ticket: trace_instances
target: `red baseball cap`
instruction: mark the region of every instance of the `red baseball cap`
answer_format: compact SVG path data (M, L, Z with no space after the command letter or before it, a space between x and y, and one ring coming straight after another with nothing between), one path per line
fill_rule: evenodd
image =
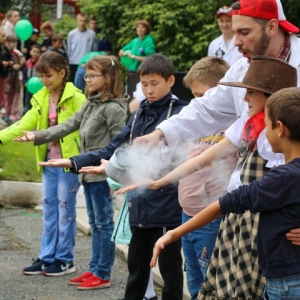
M232 17L232 8L230 7L224 6L220 8L219 8L216 14L217 19L218 18L222 15L228 15L226 16Z
M274 19L278 20L279 25L283 28L284 31L294 33L299 33L299 28L287 21L283 11L282 5L280 0L239 0L241 9L237 10L232 10L232 15L242 15L269 20Z

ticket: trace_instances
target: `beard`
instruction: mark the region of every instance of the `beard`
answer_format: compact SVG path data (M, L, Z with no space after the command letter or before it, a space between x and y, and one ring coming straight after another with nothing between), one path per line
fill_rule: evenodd
M262 31L262 35L261 37L257 42L252 52L253 54L253 56L260 55L265 55L266 52L270 44L271 40L271 39L263 29ZM248 58L248 62L250 63L251 62L251 58Z
M266 51L270 44L271 40L271 39L263 29L262 34L262 35L260 39L257 43L253 51L254 55L265 55Z

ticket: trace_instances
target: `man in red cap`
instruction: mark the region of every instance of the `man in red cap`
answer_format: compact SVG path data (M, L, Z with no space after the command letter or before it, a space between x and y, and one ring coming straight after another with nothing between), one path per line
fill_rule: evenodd
M239 51L237 47L235 47L234 42L235 40L234 33L232 30L232 11L231 7L224 6L219 8L216 14L216 16L219 28L222 34L211 42L208 49L208 56L216 56L224 59L227 63L231 65L243 56Z
M300 86L300 57L299 53L300 45L300 39L293 33L297 33L299 29L286 20L280 0L242 0L233 4L232 19L232 24L233 30L236 36L235 45L245 58L232 65L222 81L241 81L243 78L249 66L249 62L254 55L264 55L281 58L286 61L291 65L297 68L298 74L298 86ZM168 147L173 148L181 142L195 137L200 135L204 137L219 131L230 126L238 117L245 113L247 108L244 101L244 91L227 87L219 86L209 90L203 97L195 99L177 115L161 123L153 133L138 138L134 143L145 143L150 146L157 145L159 141L163 140L167 143Z
M300 41L294 33L300 32L298 28L286 20L280 0L241 0L232 5L232 27L236 37L235 44L244 57L232 65L221 82L240 82L244 77L253 56L262 55L276 57L285 61L296 68L298 76L297 84L300 88ZM263 299L264 282L257 268L256 237L256 232L251 224L243 231L244 219L241 219L241 223L230 223L229 218L226 223L222 223L217 242L204 285L199 299ZM247 110L246 102L244 101L245 91L227 86L219 85L205 93L203 97L196 98L177 115L161 123L153 133L135 139L134 144L144 143L152 147L163 141L172 150L180 144L197 137L204 137L229 127L237 118L245 114ZM287 232L287 238L295 244L300 246L300 228ZM222 244L221 239L226 236L233 240L238 239L239 247L232 249L233 243ZM251 253L253 258L248 261L242 259L245 253Z

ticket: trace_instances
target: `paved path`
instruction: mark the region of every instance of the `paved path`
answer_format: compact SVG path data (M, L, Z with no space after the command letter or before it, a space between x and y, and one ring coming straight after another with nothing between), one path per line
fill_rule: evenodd
M74 273L60 277L49 277L38 275L26 276L21 273L22 268L31 264L31 259L37 257L39 249L39 245L42 228L41 212L32 210L19 208L13 209L0 209L0 275L1 279L0 296L0 300L15 300L19 299L38 300L79 300L86 299L109 300L115 300L123 296L127 275L127 263L117 255L112 271L112 284L111 288L99 290L79 291L75 287L68 284L68 280L75 275ZM91 250L91 237L78 232L75 249L75 257L76 275L85 271L90 258Z

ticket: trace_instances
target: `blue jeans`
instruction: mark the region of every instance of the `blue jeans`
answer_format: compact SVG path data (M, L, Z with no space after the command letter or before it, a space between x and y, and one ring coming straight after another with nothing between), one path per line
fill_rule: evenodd
M83 181L84 192L86 200L87 213L89 218L89 223L91 227L92 243L92 255L88 270L96 276L104 280L110 279L111 269L113 265L115 257L115 244L111 240L112 235L114 228L114 224L113 217L114 213L113 206L113 199L112 199L107 181L104 181L88 183Z
M79 66L75 74L74 85L78 88L82 90L82 92L84 92L86 83L85 84L84 76L86 72L85 68L81 66Z
M185 262L185 267L187 278L187 284L189 292L191 296L191 300L196 300L200 287L204 280L213 250L219 229L221 218L218 218L206 226L196 230L186 235L181 238ZM192 217L187 215L183 211L182 216L182 223L186 222Z
M63 168L47 167L43 167L42 179L43 201L43 221L44 223L41 241L41 250L39 256L41 260L51 263L56 259L66 263L73 261L74 257L73 249L75 245L76 233L76 196L80 185L77 174L74 174L70 172L64 172Z
M296 274L285 277L279 278L267 278L267 281L264 293L264 299L267 300L281 300L279 299L286 300L300 300L300 273Z

